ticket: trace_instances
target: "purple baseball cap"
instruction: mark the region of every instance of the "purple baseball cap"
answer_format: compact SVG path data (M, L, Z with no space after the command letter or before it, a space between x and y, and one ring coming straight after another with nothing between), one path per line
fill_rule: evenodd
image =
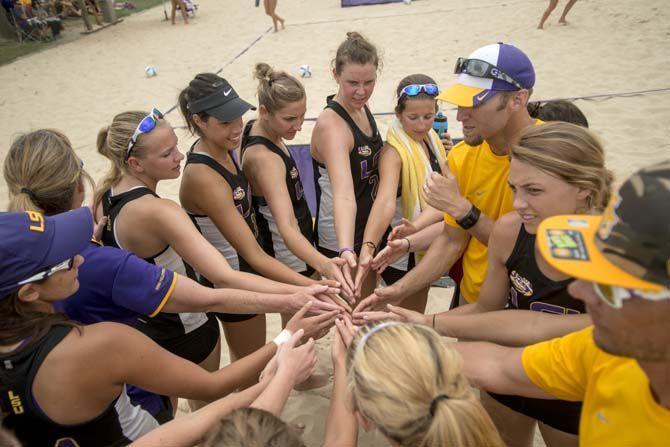
M48 217L34 211L22 212L0 212L0 299L19 286L21 282L34 275L50 268L80 253L90 242L93 232L93 218L89 209L85 207Z
M519 84L523 89L531 89L535 83L535 73L534 68L528 56L515 46L503 43L498 43L481 47L469 55L467 59L484 61L492 65L506 74ZM458 75L456 82L444 90L437 98L462 107L475 107L484 103L501 91L514 91L519 90L518 86L500 79L495 79L487 77L477 77L463 72Z

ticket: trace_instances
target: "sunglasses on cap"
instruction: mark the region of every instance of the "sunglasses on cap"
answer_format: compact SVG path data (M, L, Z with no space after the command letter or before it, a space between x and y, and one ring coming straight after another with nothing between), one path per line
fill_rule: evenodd
M132 151L132 150L136 143L138 138L141 134L145 134L150 132L156 127L158 120L163 118L163 114L156 108L153 108L150 114L146 116L141 120L136 129L133 135L129 141L126 152L124 161L128 160Z
M74 263L74 256L46 270L40 272L26 279L19 282L18 285L22 285L41 281L51 276L60 271L64 271L69 270L73 267Z
M485 61L478 59L461 58L457 60L454 71L455 74L459 74L464 73L475 77L500 80L512 85L519 89L525 89L522 85L498 67Z
M670 299L670 290L665 289L660 291L652 291L636 289L628 289L621 287L608 285L597 283L593 283L593 287L595 292L601 299L614 308L619 309L622 307L624 300L634 297L637 297L655 301L665 299Z
M439 89L437 85L433 84L412 84L404 87L400 92L399 99L406 97L413 97L418 95L422 92L429 96L437 96L439 93Z

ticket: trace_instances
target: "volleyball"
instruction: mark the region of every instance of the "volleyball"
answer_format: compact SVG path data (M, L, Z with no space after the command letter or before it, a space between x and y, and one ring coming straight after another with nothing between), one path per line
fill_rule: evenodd
M155 67L153 66L147 66L145 69L145 73L147 77L152 77L157 75L157 71Z
M308 78L312 76L309 65L301 65L299 68L299 73L302 78Z

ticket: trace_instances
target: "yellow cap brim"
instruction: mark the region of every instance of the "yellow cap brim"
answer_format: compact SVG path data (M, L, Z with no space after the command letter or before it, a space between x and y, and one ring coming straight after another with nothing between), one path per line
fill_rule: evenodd
M485 89L468 86L461 84L452 84L438 95L437 99L441 100L463 107L473 107L473 100L475 96L483 92Z
M563 273L572 277L598 283L632 289L639 289L655 291L664 289L660 285L642 280L624 271L609 261L595 245L594 238L602 217L598 216L570 215L548 217L538 227L536 243L543 258L553 267Z

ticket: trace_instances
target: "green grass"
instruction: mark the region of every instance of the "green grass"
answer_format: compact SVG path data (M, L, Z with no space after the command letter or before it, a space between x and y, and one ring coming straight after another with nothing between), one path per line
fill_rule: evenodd
M79 18L69 18L64 21L65 30L61 32L62 38L52 42L28 42L20 43L17 41L4 39L0 38L0 66L10 63L20 57L36 52L46 50L60 44L71 42L80 38L86 38L81 33L84 29L83 21ZM124 9L115 11L117 18L123 18L133 14L162 4L162 0L129 0L135 5L136 9L130 10ZM94 18L90 17L90 21L96 29ZM4 10L0 10L0 13L4 13Z

